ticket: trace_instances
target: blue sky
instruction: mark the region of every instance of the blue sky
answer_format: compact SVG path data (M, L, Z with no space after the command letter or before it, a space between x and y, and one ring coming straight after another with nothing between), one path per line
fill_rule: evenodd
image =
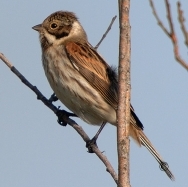
M187 160L188 154L187 138L188 126L188 88L187 84L188 76L187 71L174 60L171 42L158 26L150 8L148 1L142 1L131 0L131 40L132 44L131 65L131 84L132 89L131 102L144 125L144 131L164 159L168 163L176 178L176 182L171 182L164 172L160 171L158 164L145 148L140 148L131 140L130 166L131 186L174 187L186 186L187 182L188 164ZM31 187L88 186L115 186L114 182L99 159L93 154L89 154L81 137L69 126L64 128L57 124L55 115L39 101L36 98L35 94L22 84L18 78L1 62L0 67L0 151L0 184L4 187ZM67 10L75 12L86 31L91 44L95 46L100 39L114 15L118 15L118 8L117 1L90 1L82 0L78 1L66 0L44 1L2 0L0 10L0 32L0 52L4 53L19 71L47 97L51 95L52 91L44 74L41 61L41 51L37 33L31 27L42 22L50 14L58 10ZM110 65L118 66L118 52L119 28L117 19L107 37L99 47L98 51ZM98 141L98 145L111 162L117 171L116 128L107 124ZM176 32L179 38L179 45L182 57L188 61L187 52L177 20L176 5L173 1L172 9ZM156 1L156 8L161 18L167 26L165 7L163 1ZM98 128L86 124L77 118L76 120L92 138ZM188 19L188 2L184 0L182 3L186 18ZM58 101L57 105L64 107ZM188 22L185 23L188 29Z

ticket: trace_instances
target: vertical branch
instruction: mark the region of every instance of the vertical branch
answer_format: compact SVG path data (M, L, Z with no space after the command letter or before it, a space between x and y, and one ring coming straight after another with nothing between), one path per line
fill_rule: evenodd
M130 113L130 59L131 48L130 35L130 29L129 16L130 4L130 0L119 0L119 19L120 31L119 54L119 61L118 82L119 86L118 101L117 120L118 124L117 128L118 160L118 186L121 187L130 187L129 168L129 156L130 146L129 135Z

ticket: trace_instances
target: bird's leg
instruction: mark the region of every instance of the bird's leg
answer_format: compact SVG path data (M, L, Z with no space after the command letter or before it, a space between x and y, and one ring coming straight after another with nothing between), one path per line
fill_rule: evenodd
M58 112L57 110L56 114L58 118L57 122L62 126L66 126L67 124L66 119L67 119L72 116L72 117L76 117L78 116L73 113L67 112L68 111L58 109Z
M88 148L88 152L91 153L93 153L92 146L94 143L97 147L97 143L96 142L99 136L99 135L105 126L106 124L106 122L103 122L99 129L93 138L87 142L86 143L86 147Z
M49 100L51 103L54 102L58 101L58 99L56 95L55 94L54 92L49 99Z

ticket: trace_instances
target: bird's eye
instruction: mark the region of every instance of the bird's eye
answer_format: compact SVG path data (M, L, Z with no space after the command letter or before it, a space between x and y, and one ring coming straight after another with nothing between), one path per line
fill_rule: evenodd
M52 23L51 26L52 30L53 29L57 28L57 24L56 23Z

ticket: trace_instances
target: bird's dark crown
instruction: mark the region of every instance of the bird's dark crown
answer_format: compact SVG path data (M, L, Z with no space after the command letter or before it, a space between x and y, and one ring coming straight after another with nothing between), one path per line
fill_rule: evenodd
M65 22L69 22L73 23L74 21L78 20L78 19L74 13L73 12L63 11L58 11L54 13L53 13L44 20L44 22L51 22L55 20L63 21Z

